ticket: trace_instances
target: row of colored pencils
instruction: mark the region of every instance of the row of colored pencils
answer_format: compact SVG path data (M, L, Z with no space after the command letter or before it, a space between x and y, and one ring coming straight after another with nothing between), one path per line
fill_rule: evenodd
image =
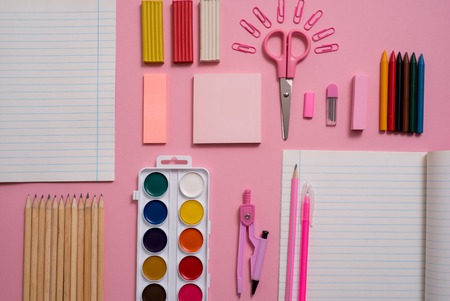
M23 295L23 301L89 301L103 301L104 297L103 285L104 273L104 204L103 197L90 199L88 194L85 200L81 195L77 200L76 196L59 199L55 196L52 200L49 194L47 198L35 196L32 201L29 195L26 201L25 214L24 264Z
M380 122L379 127L380 131L418 133L419 134L423 133L424 113L424 95L425 65L422 53L417 61L415 53L413 53L410 58L406 52L403 56L400 52L396 55L393 50L389 59L389 61L385 50L382 55L380 66Z

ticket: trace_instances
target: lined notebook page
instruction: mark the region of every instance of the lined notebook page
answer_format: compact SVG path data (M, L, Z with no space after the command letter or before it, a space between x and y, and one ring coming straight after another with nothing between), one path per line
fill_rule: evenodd
M426 256L426 301L446 301L450 300L450 151L441 151L439 152L430 152L428 155L428 167L427 173L428 177L427 190L427 227L426 233L427 237Z
M114 181L114 106L115 84L115 0L16 0L0 2L0 182L47 181Z
M279 300L284 300L289 215L290 185L294 164L299 164L300 187L307 181L313 186L315 203L313 226L310 230L307 293L307 300L320 300L347 301L424 300L425 212L425 194L426 190L425 153L309 151L283 151L283 158L279 291ZM298 301L299 253L299 245L301 230L298 223L293 299Z

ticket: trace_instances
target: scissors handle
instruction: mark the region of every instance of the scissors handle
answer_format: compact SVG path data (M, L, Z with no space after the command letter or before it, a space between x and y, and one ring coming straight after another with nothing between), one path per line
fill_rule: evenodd
M277 74L278 78L294 78L295 76L296 65L301 61L309 54L311 45L309 37L301 31L296 29L292 30L287 34L282 30L277 29L268 33L265 38L263 44L263 48L265 52L277 65ZM278 56L274 54L269 50L268 41L275 35L281 36L282 48L281 52ZM300 55L296 56L292 51L292 39L297 36L303 43L305 47L304 52Z

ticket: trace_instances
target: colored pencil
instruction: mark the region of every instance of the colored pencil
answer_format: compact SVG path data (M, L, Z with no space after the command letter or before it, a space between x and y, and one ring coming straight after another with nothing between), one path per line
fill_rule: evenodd
M388 131L395 131L395 119L396 113L395 115L396 101L396 60L394 51L392 51L389 62L389 73L388 96L388 110L387 127Z
M402 99L403 89L403 65L401 53L399 52L397 56L396 63L396 106L395 113L396 111L395 118L395 131L401 131L402 129L402 117L403 113L402 109L403 97Z
M294 277L295 257L296 233L297 217L298 195L298 187L299 183L298 174L297 163L294 168L293 175L291 181L291 191L289 219L289 225L288 248L287 260L286 289L286 296L285 301L292 301L293 281Z
M91 271L91 301L97 301L97 283L98 279L97 277L97 273L98 245L98 201L95 195L92 204L92 250L91 254L92 258L91 263L92 268Z
M403 61L403 106L402 111L403 109L402 122L402 131L404 132L408 132L409 130L409 94L410 72L410 63L408 53L405 53Z
M57 262L57 249L58 227L58 204L57 197L55 196L52 203L51 216L51 232L50 253L51 251L50 260L50 293L49 291L50 300L55 300L56 296Z
M84 300L90 300L91 296L91 261L92 231L91 227L92 219L92 203L90 199L88 194L85 203L85 235L84 265Z
M77 237L78 241L77 246L78 246L77 253L77 301L83 301L84 293L83 294L84 283L84 279L83 281L84 275L84 226L85 222L84 211L84 201L82 196L80 196L78 207L78 230Z
M417 128L416 133L420 134L423 133L424 113L424 92L425 70L425 64L423 56L423 54L422 53L419 57L418 64L418 74L417 79L418 77L417 88Z
M65 241L65 203L63 197L61 196L58 207L58 228L57 251L57 266L56 289L56 301L63 301L63 294L64 288L63 283L64 277L64 255L65 249L64 251Z
M45 214L44 249L44 271L43 294L43 301L50 301L50 280L51 246L51 215L52 205L51 201L50 196L48 196L45 207Z
M25 213L24 239L24 254L23 287L23 300L26 301L30 300L30 286L31 252L31 234L32 216L32 212L30 196L28 195L26 200Z
M75 194L72 199L71 208L71 248L70 265L71 263L70 272L71 270L70 277L70 301L77 301L77 282L76 284L77 276L77 244L78 240L77 236L78 232L78 215L77 200Z
M98 301L104 301L104 291L103 287L104 283L104 202L103 197L101 194L98 206L98 288Z
M39 204L36 196L35 195L32 205L32 218L31 239L31 254L30 259L31 263L30 270L30 301L37 301L38 266L38 247L39 225Z
M28 301L89 301L104 300L104 204L103 197L90 199L88 194L85 202L82 195L64 198L55 196L42 197L39 199L35 194L33 202L28 194L26 199L24 215L24 233L23 300Z
M71 276L71 233L72 225L71 212L72 210L71 205L71 201L69 196L67 196L65 204L65 221L64 244L64 281L63 300L66 301L70 300Z
M388 91L389 65L387 56L386 51L384 51L381 58L380 67L380 112L379 131L387 131L387 121Z
M37 282L37 300L42 301L44 296L44 272L45 250L45 211L46 201L42 195L39 207L39 223L38 246L38 259Z
M410 100L409 113L410 111L409 118L409 132L412 133L416 131L417 119L417 62L416 58L415 53L412 53L410 64Z

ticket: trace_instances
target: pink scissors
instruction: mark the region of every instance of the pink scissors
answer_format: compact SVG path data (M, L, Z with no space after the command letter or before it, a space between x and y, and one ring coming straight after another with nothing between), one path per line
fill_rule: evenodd
M290 111L293 78L295 77L296 65L304 59L309 53L311 44L308 36L301 31L293 29L287 34L282 30L274 30L268 33L265 38L263 44L263 51L277 64L277 77L279 78L280 86L281 113L282 123L282 137L284 141L288 138ZM268 41L275 35L281 37L282 49L279 56L275 55L269 50ZM301 55L297 56L292 52L292 41L294 37L299 38L303 43L305 47L304 51Z

